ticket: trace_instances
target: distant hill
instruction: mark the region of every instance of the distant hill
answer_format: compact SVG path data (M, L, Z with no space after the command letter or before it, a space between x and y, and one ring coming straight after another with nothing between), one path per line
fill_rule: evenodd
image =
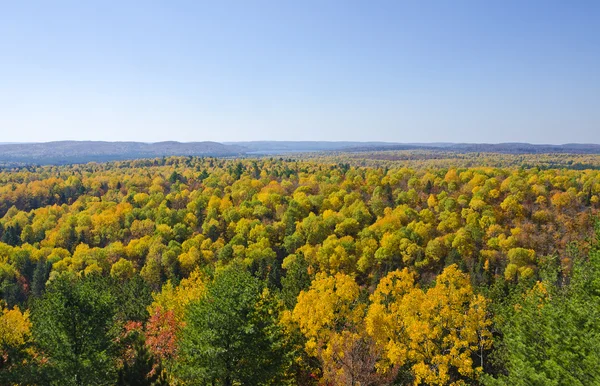
M406 143L384 142L363 142L341 141L337 142L321 141L253 141L249 142L225 142L225 144L243 147L251 154L280 154L292 152L317 151L345 151L352 152L390 150L439 150L461 152L485 152L519 154L556 153L600 154L600 145L592 144L573 144L555 145L520 143L481 144L469 143Z
M225 142L223 144L243 147L250 153L264 153L317 151L336 151L360 147L381 147L398 145L397 143L383 142L364 142L342 141L250 141L248 142Z
M45 164L61 164L94 162L169 156L205 156L226 157L272 155L299 152L363 152L389 150L416 150L445 151L465 153L470 152L481 152L519 154L558 153L585 154L600 154L600 145L588 144L543 145L522 143L480 144L458 143L429 143L358 142L348 141L331 142L325 141L265 141L243 142L195 142L183 143L174 141L153 143L130 142L68 141L41 143L0 143L0 165Z
M172 142L145 143L137 142L111 142L89 141L61 141L57 142L16 144L0 144L0 162L9 163L57 164L81 163L94 161L98 162L142 158L150 158L166 156L216 156L220 157L231 156L238 156L244 154L246 150L236 146L230 146L215 142L192 142L188 143Z
M490 153L521 154L561 153L570 154L600 154L600 145L594 144L573 144L553 145L545 144L511 143L490 144L480 143L433 143L431 144L393 144L378 146L360 146L344 149L351 152L362 151L393 150L409 150L413 149L428 150L440 150L465 153L477 152Z

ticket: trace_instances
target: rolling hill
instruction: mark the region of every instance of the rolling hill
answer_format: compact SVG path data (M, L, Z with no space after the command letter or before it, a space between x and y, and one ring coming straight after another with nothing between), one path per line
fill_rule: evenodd
M558 153L583 154L600 154L600 145L586 144L542 145L538 144L518 143L484 144L462 143L411 143L331 141L264 141L242 142L191 142L185 143L172 141L152 143L134 142L70 141L60 141L43 143L0 143L0 165L46 164L64 164L161 157L166 156L201 156L230 157L270 155L303 152L361 152L395 150L421 150L466 153L496 153L519 154Z

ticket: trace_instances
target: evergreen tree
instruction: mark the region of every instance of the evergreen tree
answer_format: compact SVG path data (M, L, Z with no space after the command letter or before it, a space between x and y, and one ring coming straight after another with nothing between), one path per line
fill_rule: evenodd
M115 299L110 290L108 280L96 275L88 275L80 279L74 279L63 274L54 279L43 296L34 302L32 309L33 334L37 347L49 358L43 372L47 374L51 384L56 385L110 385L116 382L116 349L114 341L116 330L114 322L116 311Z
M591 249L588 259L581 259L575 262L570 282L562 287L556 275L536 284L523 295L517 295L517 300L507 305L498 318L502 340L499 344L499 356L506 373L496 378L487 378L487 385L580 385L600 385L600 243ZM597 239L600 240L600 226L597 231Z
M45 289L47 280L48 280L51 268L51 264L45 258L40 258L37 263L34 270L33 274L33 278L31 284L31 289L33 296L40 297L43 293Z

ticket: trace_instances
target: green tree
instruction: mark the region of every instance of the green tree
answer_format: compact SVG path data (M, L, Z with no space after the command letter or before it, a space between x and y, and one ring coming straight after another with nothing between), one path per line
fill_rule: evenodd
M63 274L54 279L43 296L34 302L31 317L33 324L32 332L37 346L49 359L43 372L48 376L50 384L63 385L105 385L114 384L116 374L115 351L115 328L114 321L116 313L115 299L110 290L109 283L106 279L96 275L89 275L77 280Z
M51 264L45 258L40 258L37 263L35 269L33 273L33 277L31 285L31 290L33 295L37 297L41 296L46 286L46 281L48 280L51 268Z
M579 385L600 385L600 244L592 248L588 259L580 259L575 262L569 284L561 286L556 284L562 282L557 275L547 277L544 281L538 282L523 295L517 293L515 301L509 302L499 314L497 321L503 337L498 354L505 373L496 379L489 377L486 383L490 385ZM597 229L597 239L600 239L600 228Z
M283 262L283 266L285 270L285 276L281 278L282 288L281 292L285 307L288 309L293 309L297 302L297 298L301 291L307 289L311 283L311 278L308 271L308 263L301 252L297 254L288 256Z
M186 315L186 324L183 330L180 351L179 372L181 377L193 384L231 385L235 384L252 385L272 384L280 372L282 357L278 343L281 335L276 323L276 317L267 291L263 289L260 281L249 274L244 268L235 265L227 268L217 274L213 282L208 286L206 295L198 301L191 303Z

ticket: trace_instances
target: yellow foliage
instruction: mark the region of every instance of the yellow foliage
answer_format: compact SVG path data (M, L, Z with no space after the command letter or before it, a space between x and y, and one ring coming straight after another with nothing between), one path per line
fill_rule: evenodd
M152 294L154 301L148 308L149 313L153 314L156 309L160 307L163 310L173 310L175 317L178 322L182 322L184 318L185 308L192 301L200 299L205 294L205 276L198 270L192 272L188 278L182 280L178 286L173 286L170 280L164 285L161 292Z
M135 273L135 269L132 262L127 260L123 258L121 258L112 265L110 273L111 276L121 279L128 279L132 277Z
M7 350L17 348L27 343L30 338L31 332L30 334L31 323L29 319L29 312L28 310L23 313L16 306L12 309L5 308L5 304L0 304L1 309L2 309L0 317L0 356L5 357L8 355Z
M325 381L336 384L371 384L378 375L373 369L377 358L377 352L372 340L365 334L364 323L365 305L358 302L359 288L354 279L347 275L339 273L334 276L329 276L323 273L319 273L311 285L310 290L299 293L297 306L288 317L299 326L300 331L307 339L305 349L308 354L317 357L322 365Z
M311 345L328 340L329 336L341 325L349 323L359 325L364 309L357 302L359 288L355 281L347 275L339 273L334 276L329 276L324 273L319 273L316 277L308 291L302 291L298 297L298 302L292 313L293 319L299 324L301 332L307 337Z
M447 385L459 380L452 379L451 374L456 372L465 379L476 379L482 370L473 363L472 355L491 346L491 334L488 329L491 322L488 317L486 309L488 301L482 296L474 294L468 276L459 271L454 265L447 268L437 277L435 286L425 292L414 285L414 275L407 270L392 272L382 279L371 297L372 304L369 308L366 319L366 329L385 353L385 359L378 364L381 371L386 371L395 366L410 364L416 384Z

